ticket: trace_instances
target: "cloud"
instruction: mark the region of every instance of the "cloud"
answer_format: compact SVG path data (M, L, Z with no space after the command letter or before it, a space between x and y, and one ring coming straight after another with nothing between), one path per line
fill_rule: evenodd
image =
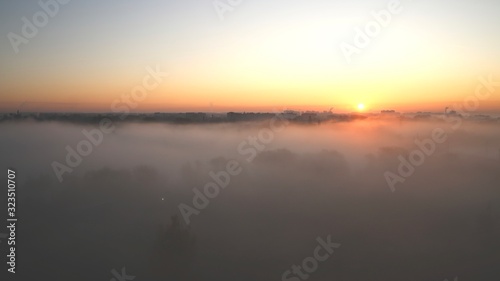
M19 230L19 279L30 280L40 276L53 280L110 280L110 269L126 267L127 273L141 280L177 278L181 280L280 280L284 271L311 254L316 237L330 236L343 246L312 275L313 280L441 280L450 276L470 276L483 280L500 274L492 264L499 259L499 209L500 164L497 152L500 147L500 131L495 123L466 123L443 144L392 194L383 176L385 170L398 168L398 155L406 155L415 148L414 139L428 136L435 127L447 125L434 121L402 122L366 120L353 122L301 126L291 125L276 134L274 140L250 162L238 153L238 144L261 130L263 123L196 125L128 124L119 127L60 184L50 166L51 161L65 156L64 146L80 142L82 129L91 129L93 125L50 123L1 123L0 132L10 132L0 138L0 147L4 148L0 162L2 168L13 167L18 170ZM229 159L236 159L243 169L208 207L193 219L189 227L178 224L178 204L192 199L192 188L200 188L211 180L208 172L221 170ZM1 192L0 199L6 201L6 192Z

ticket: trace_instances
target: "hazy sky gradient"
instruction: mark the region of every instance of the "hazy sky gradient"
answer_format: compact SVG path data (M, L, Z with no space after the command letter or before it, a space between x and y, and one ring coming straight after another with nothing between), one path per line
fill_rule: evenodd
M352 43L356 27L364 27L372 18L369 12L384 9L390 1L264 0L244 1L220 21L211 1L122 1L72 0L58 11L28 44L21 44L19 54L15 53L7 36L10 31L21 35L22 17L31 18L40 8L37 1L1 1L0 6L0 63L2 70L0 77L0 111L16 110L25 101L24 111L64 110L69 111L110 111L111 102L141 83L146 67L158 65L172 75L138 107L137 111L214 110L268 110L273 108L318 109L326 110L332 106L348 111L359 103L365 103L369 111L392 107L401 110L438 109L454 101L459 102L474 92L478 75L498 74L500 58L500 17L500 2L491 0L467 1L401 1L404 10L358 55L348 64L339 48L340 42ZM496 95L481 104L481 110L500 110L500 95Z

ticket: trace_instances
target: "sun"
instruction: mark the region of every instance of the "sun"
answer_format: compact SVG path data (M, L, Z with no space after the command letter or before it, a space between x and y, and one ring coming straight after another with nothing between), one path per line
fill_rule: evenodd
M365 109L365 105L361 103L362 104L358 104L357 106L358 110L362 111L363 110Z

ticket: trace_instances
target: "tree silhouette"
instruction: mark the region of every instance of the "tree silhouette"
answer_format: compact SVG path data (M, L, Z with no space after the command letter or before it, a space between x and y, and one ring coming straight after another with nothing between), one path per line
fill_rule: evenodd
M152 267L154 275L161 280L187 280L191 268L195 252L195 239L191 232L190 228L182 225L177 215L171 217L170 226L162 225L158 231L152 258Z

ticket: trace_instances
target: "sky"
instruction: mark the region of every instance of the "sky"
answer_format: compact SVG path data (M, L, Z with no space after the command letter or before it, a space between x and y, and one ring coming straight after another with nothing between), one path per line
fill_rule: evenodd
M23 16L33 23L33 16L43 10L37 1L0 1L0 112L23 111L110 112L112 103L142 84L148 68L158 68L170 75L157 86L151 89L134 110L140 112L175 111L263 111L287 109L352 111L364 103L366 112L392 108L401 111L440 111L451 104L462 102L476 90L479 77L500 77L500 17L500 2L492 0L400 1L401 12L391 14L391 20L361 48L347 58L341 46L355 46L356 29L363 29L374 20L373 12L388 10L389 1L356 0L352 1L245 0L221 14L210 0L142 1L74 0L61 4L45 26L39 27L35 35L15 47L11 35L23 36ZM500 95L494 95L480 103L479 111L500 112ZM231 1L221 0L218 7L229 7Z

